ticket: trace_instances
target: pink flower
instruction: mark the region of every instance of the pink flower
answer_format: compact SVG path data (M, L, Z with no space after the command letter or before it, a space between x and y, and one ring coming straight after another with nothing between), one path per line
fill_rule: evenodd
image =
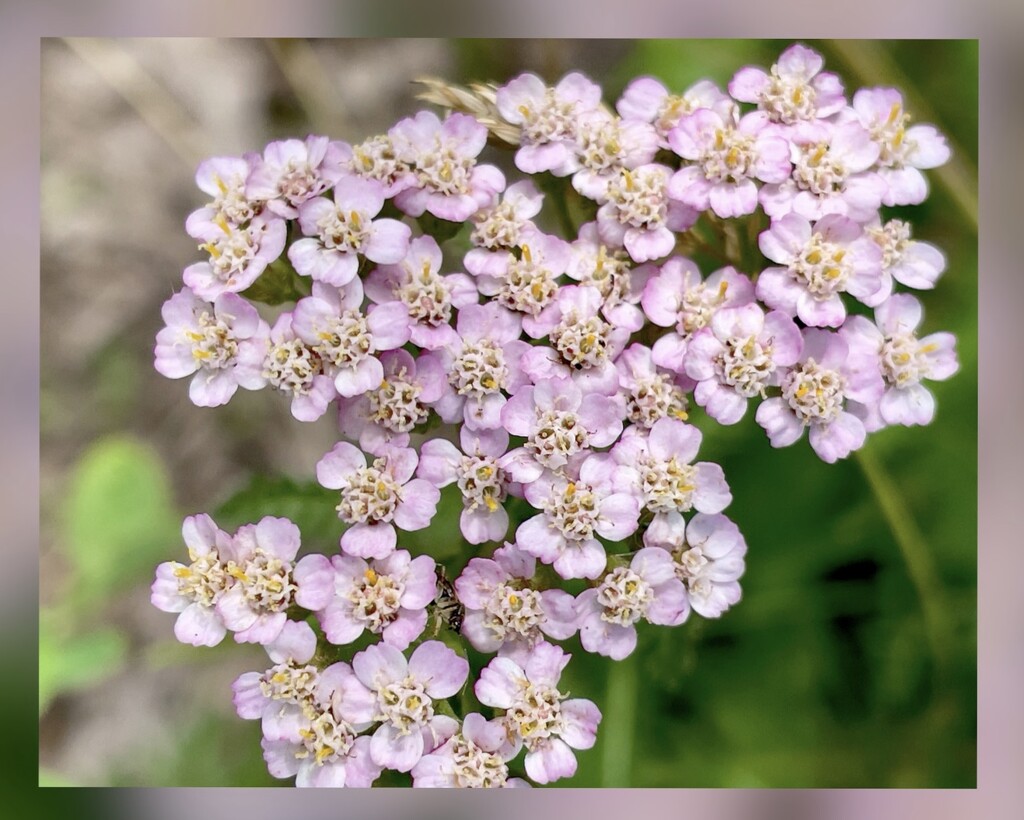
M475 431L464 425L459 431L463 452L448 440L439 438L431 439L422 445L417 475L440 488L456 482L462 494L464 507L460 519L460 528L467 541L474 545L503 539L508 528L509 519L503 505L507 494L507 478L498 461L508 448L508 433L502 429Z
M264 646L275 665L263 673L245 672L232 684L233 700L237 714L243 719L261 719L265 734L274 735L279 732L281 714L290 711L284 707L295 706L302 709L315 703L315 688L319 678L319 670L309 663L315 653L318 638L306 621L287 621L278 638Z
M190 398L196 406L211 407L226 404L235 393L239 384L236 368L240 358L245 358L244 348L259 344L259 337L269 335L269 327L260 318L255 308L242 298L232 293L220 294L212 304L199 298L187 289L174 295L163 305L161 313L166 325L157 335L154 367L167 378L181 378L194 374L189 391ZM262 386L262 380L251 381L243 378L246 387L252 389Z
M342 707L347 718L353 721L380 721L379 726L370 740L370 756L377 765L403 772L409 772L433 746L426 747L424 736L442 731L450 719L435 715L434 701L451 697L463 687L469 672L469 663L440 641L426 641L414 650L408 661L397 648L388 644L376 644L355 655L352 663L355 674L365 691L361 700L350 710Z
M805 219L794 213L772 222L771 228L760 235L759 246L766 257L787 267L768 267L758 276L756 295L770 307L799 318L809 326L839 327L846 318L847 312L840 294L848 293L869 306L880 302L882 253L878 246L855 221L835 214L824 217L813 226Z
M196 170L195 180L198 187L214 198L207 205L191 213L186 221L186 233L195 238L204 238L222 219L230 225L240 226L250 221L261 210L262 204L251 200L245 194L245 183L257 154L247 154L242 157L213 157L201 162Z
M479 209L488 206L505 187L505 177L497 167L490 165L476 165L476 158L487 142L487 128L467 114L451 113L443 123L432 112L420 111L414 117L401 120L389 132L397 156L413 170L414 180L410 186L395 194L394 201L399 210L416 218L426 211L439 218L455 222L463 222Z
M731 267L722 268L703 280L695 263L684 257L673 257L662 266L660 272L649 280L644 290L642 303L645 314L656 326L675 329L659 338L652 348L653 363L677 373L684 373L684 358L688 342L694 333L707 325L716 311L725 307L739 306L754 301L754 288L749 279Z
M517 315L492 301L482 305L470 305L459 311L456 328L458 336L449 347L420 356L418 367L447 373L448 387L433 407L447 424L463 419L467 427L473 430L490 430L501 427L500 414L507 401L504 392L514 392L528 382L519 365L521 357L530 347L520 339L521 321Z
M295 334L314 350L322 360L324 372L333 378L335 388L342 397L352 397L380 387L384 376L383 366L375 353L400 347L409 340L408 314L402 303L394 302L378 306L365 316L360 309L363 299L362 284L357 278L341 290L319 282L314 283L312 295L297 302L292 324Z
M243 525L223 552L224 572L236 580L216 602L217 612L227 629L235 632L235 641L267 644L279 638L287 620L286 612L293 602L295 587L291 574L292 564L300 545L300 531L289 519L266 516L256 524Z
M524 487L525 496L531 505L544 512L523 522L516 531L516 547L550 565L564 578L597 578L604 569L606 562L605 549L595 536L611 541L622 541L637 530L640 505L636 491L631 487L613 488L606 461L601 456L589 456L580 465L578 478L571 478L548 471Z
M519 365L535 384L550 379L571 379L585 392L615 393L618 388L618 373L613 362L629 339L630 331L613 325L601 318L602 299L599 290L590 286L565 286L559 290L555 303L556 313L551 317L557 321L547 334L552 347L534 346L524 352Z
M619 378L620 391L626 400L628 421L648 429L661 418L670 417L686 421L689 402L685 394L694 388L694 381L684 374L664 371L659 371L653 360L651 349L643 345L633 344L624 351L616 361Z
M615 441L621 432L625 403L620 396L611 397L596 393L585 394L569 379L557 379L521 388L507 403L501 412L501 423L510 434L527 437L526 445L508 452L499 462L515 481L530 482L537 480L545 469L554 470L565 467L573 458L582 459L589 447L604 447Z
M684 583L676 577L672 557L667 551L658 547L646 547L635 554L628 567L618 566L605 576L599 586L583 591L576 600L580 621L580 638L583 649L621 661L635 650L637 639L635 623L642 619L654 624L675 626L685 622L690 610Z
M459 599L467 609L461 632L479 652L492 653L507 645L514 644L532 647L546 635L557 640L569 639L578 629L574 597L560 589L535 590L531 587L536 565L535 558L510 543L494 551L493 558L472 558L454 583Z
M253 344L240 348L236 376L241 386L251 389L268 384L291 398L291 414L299 421L312 422L320 418L337 394L333 379L324 374L323 359L316 347L305 343L293 330L293 313L285 312L279 315L268 335L258 334L253 339Z
M508 657L496 657L482 670L473 691L483 704L505 710L501 719L508 737L521 739L527 750L525 765L528 776L538 783L545 784L574 774L578 765L572 749L589 749L594 744L601 713L592 701L581 698L568 699L557 688L561 673L571 656L552 644L541 642L522 659L522 665Z
M665 257L674 250L676 242L674 231L681 232L692 226L697 221L698 211L670 196L667 185L673 171L666 166L650 163L631 169L623 169L609 183L606 190L606 200L598 210L597 219L601 239L612 245L625 248L633 260L640 263Z
M574 72L564 76L555 87L548 87L541 78L532 73L523 73L496 91L496 105L503 119L512 124L521 126L520 147L515 154L515 164L523 173L532 174L549 171L558 176L567 176L579 168L575 150L579 118L586 113L597 109L601 100L601 88L579 72Z
M471 277L459 272L443 276L439 273L442 263L442 253L435 239L427 234L412 240L407 253L397 264L384 266L372 272L366 281L366 292L370 299L380 305L401 304L407 310L410 322L410 340L418 347L431 350L453 343L457 335L449 323L454 309L477 303L479 297L476 285Z
M781 375L782 396L765 399L758 408L755 419L765 430L773 447L789 446L799 439L808 427L811 446L818 456L828 463L844 458L864 443L866 431L860 419L846 409L845 404L848 399L868 405L880 398L884 388L877 362L867 352L851 348L840 334L813 328L804 331L804 346L798 363Z
M385 643L402 651L423 632L427 621L426 607L434 599L436 592L435 562L428 556L418 556L414 560L406 550L396 550L383 558L368 562L356 556L336 555L329 558L319 554L306 555L295 567L294 577L297 588L295 599L300 606L315 612L327 640L332 644L345 645L357 640L365 630L380 635Z
M601 314L611 325L633 332L639 330L645 322L645 317L638 305L647 282L657 272L657 268L650 264L634 267L628 253L620 249L609 247L601 242L596 222L588 222L580 228L578 238L571 244L571 255L566 274L582 285L596 288L601 296Z
M832 123L821 122L797 124L788 134L791 148L792 176L779 184L766 184L759 190L759 201L764 210L774 221L792 212L808 220L817 220L829 214L838 214L863 223L875 217L887 190L885 181L872 169L879 155L879 148L866 129L855 120Z
M182 535L188 550L190 564L186 566L177 562L164 562L157 567L155 580L151 588L151 603L164 612L180 613L174 627L175 635L180 642L198 646L215 646L223 640L227 630L216 605L235 579L226 572L223 556L228 556L231 548L231 536L219 529L208 514L187 517L183 522Z
M408 446L409 436L415 427L427 421L430 412L427 405L438 400L448 385L443 371L436 367L424 366L402 348L383 352L379 357L385 375L379 387L369 390L361 395L338 400L339 431L347 437L358 441L362 450L377 455L385 445Z
M191 265L183 271L183 281L198 296L210 302L225 292L235 293L246 290L270 264L282 254L286 240L286 225L284 220L267 214L259 214L245 227L230 225L222 216L202 228L199 238L205 241L199 248L209 253L211 259Z
M651 77L638 77L628 84L616 105L617 112L624 118L653 123L659 138L659 146L666 149L670 148L667 136L682 118L702 109L712 110L724 119L730 119L737 108L736 104L711 81L701 80L689 88L681 95L672 95L662 83Z
M435 513L440 494L436 486L423 479L412 479L419 459L414 449L388 446L367 467L365 454L348 442L339 442L316 464L317 479L323 487L341 490L341 499L337 509L340 519L351 525L341 537L340 546L345 553L362 558L385 558L395 550L397 539L395 526L407 531L414 531L427 527Z
M866 232L882 251L882 285L875 298L882 300L891 294L894 280L914 289L932 289L946 267L946 259L942 252L930 243L911 239L911 225L903 220L893 219L886 222L884 227L879 219L866 227Z
M696 163L678 170L668 182L669 195L700 211L710 208L720 217L729 218L754 213L758 203L756 180L769 183L781 183L790 177L789 143L769 127L767 115L762 112L751 112L734 125L710 109L702 109L682 119L667 137L672 148L679 156Z
M369 727L371 720L354 720L349 717L350 713L366 711L368 697L347 663L339 662L327 667L321 672L315 685L312 702L304 704L305 708L286 705L269 734L265 729L262 746L270 774L278 778L296 777L296 785L300 787L369 787L380 775L382 767L373 761L371 753L372 740L366 736L357 737L358 733Z
M685 583L691 608L704 618L716 618L741 598L741 589L738 581L745 569L746 543L737 526L724 515L697 513L677 538L657 544L671 552L677 577Z
M324 197L315 197L301 204L298 210L298 221L305 238L293 242L288 251L289 258L298 273L337 287L344 286L356 276L360 254L372 262L392 264L401 260L408 249L411 231L407 225L394 219L376 219L385 201L383 188L379 182L346 176L334 188L334 203Z
M949 161L950 150L943 135L933 125L923 124L906 127L910 117L904 112L902 95L894 88L862 88L853 95L852 107L861 124L870 132L872 140L880 146L880 153L877 163L879 174L889 187L882 201L887 206L918 204L927 199L928 189L927 180L920 170L938 167Z
M616 490L636 493L641 500L641 504L654 515L644 534L644 545L653 546L668 532L682 533L684 527L682 514L693 509L707 513L718 513L731 503L732 497L720 465L710 462L691 463L699 451L702 435L697 428L673 418L664 418L654 423L649 432L634 425L627 429L611 452L611 457L618 466L612 476Z
M577 133L575 149L577 160L581 167L572 176L573 187L583 196L596 201L604 201L608 185L612 179L617 177L622 169L631 169L652 162L658 149L658 138L654 128L646 122L617 118L600 108L581 115L577 122Z
M959 368L955 350L955 337L949 333L935 333L918 340L916 331L923 317L920 302L911 294L895 294L875 310L876 323L862 316L851 317L839 332L853 350L867 357L874 357L886 386L877 404L877 413L863 412L853 406L870 432L886 424L908 426L929 424L933 420L935 409L934 396L920 383L924 380L944 380L950 378Z
M389 199L416 183L416 177L408 164L396 154L396 149L390 135L385 134L371 137L352 147L345 143L338 143L342 166L347 172L363 178L379 182L384 188L384 194Z
M519 778L510 778L507 764L519 751L521 744L510 740L506 734L502 720L487 720L476 712L465 715L461 728L456 724L451 727L451 732L444 731L438 739L442 741L438 747L421 758L411 771L414 788L473 788L528 787L529 783Z
M729 92L736 100L757 104L759 109L765 111L773 121L788 125L827 117L840 111L846 103L841 82L835 74L820 71L825 63L818 53L800 44L794 44L785 50L768 72L756 67L744 67L737 72L728 86Z
M530 180L523 180L508 187L497 204L482 209L472 216L474 227L470 237L473 247L465 256L464 263L467 271L475 275L487 274L502 277L507 266L507 252L518 246L523 233L538 230L531 219L540 212L544 197Z
M711 326L703 328L693 337L687 350L685 368L688 375L698 381L694 394L695 400L719 423L727 425L738 423L745 413L748 399L758 396L766 399L766 387L778 384L777 368L794 365L799 357L803 341L800 331L791 318L776 310L766 315L756 302L742 306L718 311L712 319Z
M293 139L272 142L266 146L262 157L255 155L252 161L252 170L247 180L245 194L248 199L266 202L269 211L292 220L299 214L298 207L306 201L323 193L336 183L343 174L343 144L330 141L327 136L311 136L304 141Z

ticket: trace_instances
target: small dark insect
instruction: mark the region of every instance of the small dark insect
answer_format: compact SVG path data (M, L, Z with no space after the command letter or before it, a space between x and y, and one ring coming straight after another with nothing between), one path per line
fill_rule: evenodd
M448 578L444 567L438 563L436 571L437 583L436 595L432 603L433 613L433 637L437 636L443 626L446 626L454 632L460 633L465 613L465 608L459 601L452 583Z

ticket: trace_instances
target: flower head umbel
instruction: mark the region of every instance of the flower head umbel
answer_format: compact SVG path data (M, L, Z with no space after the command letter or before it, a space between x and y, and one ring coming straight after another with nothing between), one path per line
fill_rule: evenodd
M863 404L869 404L877 400L883 391L883 384L876 360L867 352L850 347L841 334L814 328L804 331L803 351L797 363L781 375L781 396L768 398L759 405L755 419L765 430L773 447L785 447L797 441L808 428L810 445L821 459L829 463L845 457L864 444L866 433L865 427L859 418L845 408L848 398Z
M364 696L358 707L349 712L351 719L380 722L370 741L370 756L377 765L407 773L418 763L425 752L432 751L436 744L426 746L424 737L439 734L450 719L435 714L434 701L454 696L463 686L469 673L469 663L439 641L427 641L416 648L408 659L395 647L385 643L372 645L355 656L352 663L354 672L363 688Z
M366 630L380 635L385 643L403 650L424 631L427 621L426 607L434 598L436 589L435 562L424 554L413 559L406 550L397 550L383 558L367 561L352 555L334 555L330 559L318 554L307 555L295 566L294 577L297 588L295 599L300 606L315 612L327 640L332 644L341 645L352 643Z
M162 307L162 316L167 326L157 334L155 354L155 369L167 378L181 378L194 374L189 390L190 399L198 406L211 407L226 404L240 385L250 389L262 387L262 376L255 379L240 378L236 368L240 358L245 356L244 348L259 342L252 342L253 338L269 335L269 328L251 304L235 294L223 293L211 304L185 289L171 297Z
M531 587L537 560L511 543L494 551L492 558L472 558L455 582L455 588L467 611L461 632L478 651L492 653L509 644L520 644L531 647L546 636L559 640L569 639L578 629L574 597L560 588L538 590Z
M685 362L686 373L698 382L693 397L719 424L736 424L745 414L748 399L758 396L765 399L767 387L778 383L777 370L796 364L804 339L792 319L777 310L766 314L757 303L719 310L712 318L711 324L696 333L688 347Z
M441 219L462 223L480 208L490 205L505 186L505 177L497 167L490 165L478 165L476 159L486 142L488 129L471 116L453 112L443 123L433 112L421 111L415 117L402 120L388 132L397 155L412 171L414 181L394 197L395 205L406 214L417 217L427 212Z
M435 513L440 494L436 486L426 480L413 477L418 461L415 449L387 446L368 466L364 455L355 445L340 441L316 465L317 480L326 488L341 490L341 500L337 507L339 519L351 525L341 537L340 546L345 553L362 558L385 558L394 551L397 541L396 526L409 532L427 527Z
M606 575L598 586L586 590L578 596L577 605L580 621L580 640L585 650L620 660L632 653L637 643L636 622L642 619L654 624L673 626L681 624L687 617L690 609L684 585L676 576L671 555L660 547L645 547L636 553L628 566L618 566Z
M325 197L316 197L301 204L298 209L298 221L305 238L292 242L287 255L299 274L309 276L314 280L341 287L349 283L357 274L360 255L370 261L383 264L393 264L405 257L412 232L407 225L394 219L376 218L385 203L384 188L379 182L351 176L341 179L334 189L333 202Z
M958 369L954 335L945 332L933 333L919 340L916 331L922 320L922 310L919 301L911 294L896 294L875 309L875 324L863 316L851 317L840 331L852 351L867 357L875 357L886 386L875 407L867 408L876 412L858 413L870 432L885 424L910 426L930 424L935 412L934 397L921 381L949 379Z
M520 740L526 748L525 766L528 776L537 783L545 784L574 774L578 765L572 749L589 749L595 744L597 727L601 720L601 713L592 701L581 698L569 698L557 688L562 671L571 656L555 645L543 641L516 660L500 656L492 660L481 672L473 691L483 704L505 710L501 719L508 736Z

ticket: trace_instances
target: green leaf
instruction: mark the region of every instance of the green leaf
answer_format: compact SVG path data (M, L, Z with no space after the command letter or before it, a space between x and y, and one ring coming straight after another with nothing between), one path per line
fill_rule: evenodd
M168 476L158 454L140 442L128 437L112 437L100 441L87 450L75 467L68 494L65 535L61 545L77 573L76 602L90 601L106 596L150 573L154 567L179 538L180 519L173 506Z
M297 301L311 292L311 283L297 273L284 256L269 265L250 287L240 294L250 300L273 306Z
M44 612L40 622L39 649L39 713L43 713L55 696L66 691L85 688L105 680L118 673L125 663L127 651L127 640L116 629L108 628L73 637L62 637L51 613Z

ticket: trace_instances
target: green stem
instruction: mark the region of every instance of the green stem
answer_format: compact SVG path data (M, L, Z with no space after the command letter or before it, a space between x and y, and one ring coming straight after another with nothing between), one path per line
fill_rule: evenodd
M919 599L927 637L939 672L945 672L949 659L948 649L952 641L952 628L947 617L949 611L944 590L928 545L910 510L904 502L891 476L870 449L860 449L855 456L895 539L908 573Z
M632 787L632 770L638 686L637 656L635 652L622 661L611 663L607 681L607 690L602 712L603 717L599 732L602 745L602 787Z

